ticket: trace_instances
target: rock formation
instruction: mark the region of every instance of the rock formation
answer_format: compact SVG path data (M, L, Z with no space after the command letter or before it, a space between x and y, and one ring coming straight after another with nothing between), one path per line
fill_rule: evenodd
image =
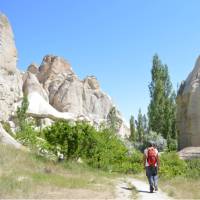
M93 76L88 77L81 81L73 71L70 65L63 58L50 55L44 56L44 58L40 67L38 69L35 64L31 64L28 68L28 72L25 73L23 77L24 84L23 85L23 89L24 93L28 95L29 103L30 103L28 112L33 116L37 116L43 118L49 118L55 120L56 118L65 119L70 119L74 121L80 119L84 119L91 122L94 125L98 126L102 122L106 122L109 120L110 112L114 106L114 105L110 97L101 91L99 84L96 78ZM129 130L123 119L118 111L116 115L118 128L117 130L122 137L129 136Z
M195 66L193 70L189 75L186 80L182 83L179 89L177 99L177 126L179 134L179 148L182 149L182 148L191 146L196 147L200 146L200 57L199 57L196 62Z
M20 73L16 66L17 58L17 51L15 45L12 29L6 17L2 14L0 14L0 111L0 121L8 121L10 117L16 110L17 106L19 106L23 96L23 93L28 96L29 104L28 112L31 116L40 118L47 123L51 123L51 120L59 119L63 119L75 121L84 119L97 126L102 122L109 122L110 112L114 106L115 107L110 97L101 90L97 79L93 76L86 77L84 80L79 80L78 76L73 71L69 63L61 57L48 55L44 57L42 63L39 67L35 64L31 64L28 68L27 72L23 74ZM122 118L120 113L117 110L115 118L117 119L117 130L122 137L129 135L129 129Z
M13 33L10 25L9 24L8 19L2 14L0 14L0 76L0 111L1 109L0 116L0 120L8 120L9 117L14 110L15 110L14 103L18 101L22 96L23 95L22 90L22 81L20 73L17 68L16 65L17 57L17 53L13 36Z
M7 121L11 115L15 110L15 108L14 104L19 101L22 96L23 96L22 89L22 81L20 73L17 69L16 65L17 59L17 53L13 36L12 28L11 27L8 20L5 15L1 14L0 15L0 121ZM8 144L10 144L18 148L22 146L17 142L7 133L6 132L0 124L0 137L2 142Z
M0 140L2 143L11 145L18 149L20 148L23 149L22 145L18 142L6 132L3 128L1 124L0 125Z
M187 147L178 152L179 157L184 160L188 160L198 158L200 158L200 147Z

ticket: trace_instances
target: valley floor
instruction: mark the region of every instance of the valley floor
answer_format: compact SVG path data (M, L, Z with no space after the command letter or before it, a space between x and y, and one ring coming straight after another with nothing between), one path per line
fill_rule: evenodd
M159 184L159 192L151 194L144 174L135 176L129 176L105 172L91 168L86 165L73 162L59 163L51 162L32 153L14 149L4 145L0 145L0 199L118 199L122 200L141 199L168 199L172 198L177 199L200 199L200 180L193 180L195 179L188 180L180 177L169 180L165 179L160 179ZM161 190L166 192L162 194Z

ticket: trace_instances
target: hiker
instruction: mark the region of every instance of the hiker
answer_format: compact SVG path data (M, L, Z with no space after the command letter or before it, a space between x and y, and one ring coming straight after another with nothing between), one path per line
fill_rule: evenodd
M152 141L150 144L149 142L148 149L147 147L144 151L144 167L146 170L146 175L148 179L150 187L150 193L153 193L154 189L156 191L158 191L158 172L160 163L159 159L158 150L157 150L155 145Z

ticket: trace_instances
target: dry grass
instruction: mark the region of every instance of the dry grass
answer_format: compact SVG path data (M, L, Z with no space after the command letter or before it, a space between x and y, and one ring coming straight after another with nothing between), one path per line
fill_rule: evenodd
M161 188L163 192L167 193L167 194L173 198L178 199L200 199L200 179L194 180L196 179L189 179L181 177L175 177L177 178L169 179L159 178L159 188ZM144 172L143 174L134 175L134 178L141 179L139 180L147 181L147 179Z
M176 199L200 199L200 180L188 179L180 177L169 180L167 180L161 179L159 183L159 184L164 192L165 192L170 196Z
M85 165L71 162L67 163L54 163L46 160L33 154L27 152L23 152L4 145L0 145L0 199L5 198L21 198L25 199L30 198L41 198L52 199L67 198L72 199L76 198L95 199L106 199L114 197L114 186L113 181L115 177L111 175L104 172L89 168Z

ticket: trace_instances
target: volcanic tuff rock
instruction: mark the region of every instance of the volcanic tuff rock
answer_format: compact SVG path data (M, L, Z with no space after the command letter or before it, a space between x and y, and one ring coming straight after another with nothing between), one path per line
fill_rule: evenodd
M47 55L49 56L45 56L37 74L38 79L45 89L49 95L49 100L50 104L58 110L62 112L70 112L78 114L91 115L93 119L96 116L101 119L105 119L109 111L113 104L110 98L104 93L100 89L99 83L94 76L87 77L82 82L72 70L71 66L63 59L57 56L53 56Z
M22 92L22 81L20 73L17 69L16 66L17 57L17 53L13 36L12 28L11 27L8 20L5 15L1 14L0 15L0 112L0 120L8 120L8 119L11 114L15 109L14 104L16 102L21 98L22 98L23 93Z
M186 80L182 83L179 89L177 99L177 126L179 133L179 148L181 149L185 147L194 146L200 146L200 57L199 57L196 62L195 66L193 70L189 75Z
M14 103L19 101L22 96L23 96L22 89L22 81L20 72L18 71L16 67L17 57L17 53L13 36L13 33L10 25L8 20L5 15L4 15L0 13L0 121L7 121L12 113L16 110L15 109ZM1 142L12 145L13 146L17 148L21 148L23 146L20 144L5 131L0 122L0 138Z
M23 91L28 95L30 103L29 112L38 116L47 117L52 119L59 118L67 119L71 116L71 120L76 120L81 118L91 122L96 125L109 120L109 113L114 106L113 102L112 102L110 97L101 91L99 84L97 80L94 76L89 76L81 81L73 71L70 65L63 58L50 55L44 56L44 58L40 67L38 68L34 63L28 67L28 72L25 73L23 77L24 82L23 87ZM118 130L121 136L129 135L129 130L127 126L121 116L119 112L117 112ZM42 101L43 97L47 102ZM49 101L49 104L46 103Z
M21 144L14 139L15 138L11 137L12 136L8 134L3 128L1 124L0 125L0 134L1 142L7 144L11 145L18 149L21 148L23 148Z
M6 16L0 13L0 68L4 68L7 71L11 73L14 73L16 70L17 52L14 41L14 38L12 29Z
M80 80L73 71L69 63L62 58L61 57L48 55L44 57L42 63L39 67L35 64L30 65L26 73L21 74L16 67L17 53L12 30L7 18L2 14L0 14L0 111L0 120L8 120L12 113L16 110L16 106L20 104L23 96L23 92L28 95L29 103L29 107L28 112L33 116L42 118L49 123L49 119L53 120L58 119L70 119L74 121L83 119L91 122L96 125L110 120L110 112L114 106L115 107L109 96L102 92L97 79L93 76L86 77L84 80ZM127 126L118 111L116 113L117 125L119 133L122 136L129 135L129 130Z

